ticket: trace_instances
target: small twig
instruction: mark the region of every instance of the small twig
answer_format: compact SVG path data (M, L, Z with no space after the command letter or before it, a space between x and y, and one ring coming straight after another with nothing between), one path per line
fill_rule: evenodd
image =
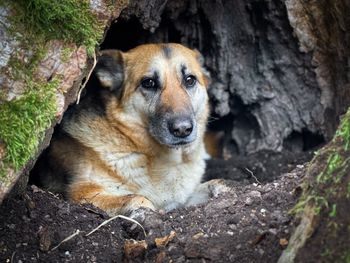
M77 100L76 104L79 104L82 91L83 91L88 81L89 80L92 73L97 63L96 54L96 52L94 52L93 57L93 65L87 76L78 93Z
M88 236L90 235L96 231L103 226L107 224L113 220L115 220L117 218L121 218L125 220L127 220L136 224L142 228L145 238L147 236L144 228L140 223L133 219L122 215L117 215L107 220L102 223L97 227L87 234L84 236Z
M15 250L12 254L11 259L10 263L11 262L12 263L14 262L14 259L16 252Z
M247 168L245 168L246 171L250 173L250 174L255 180L258 184L262 185L262 184L257 178L252 171Z
M59 194L55 194L52 192L51 191L47 191L47 193L53 196L54 198L59 199L60 199L59 196Z
M97 211L87 207L84 207L84 209L91 213L98 215L102 218L106 217L101 213Z
M75 233L74 231L74 233L63 240L56 246L51 249L50 251L54 251L55 250L59 247L64 243L70 240L76 236L80 234L80 230L78 228Z

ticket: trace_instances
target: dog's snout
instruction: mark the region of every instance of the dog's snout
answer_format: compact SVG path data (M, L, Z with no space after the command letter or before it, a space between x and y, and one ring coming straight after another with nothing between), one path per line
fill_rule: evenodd
M191 118L176 118L170 121L169 122L169 126L168 126L170 133L176 137L180 138L184 138L188 136L192 133L193 129L193 124Z

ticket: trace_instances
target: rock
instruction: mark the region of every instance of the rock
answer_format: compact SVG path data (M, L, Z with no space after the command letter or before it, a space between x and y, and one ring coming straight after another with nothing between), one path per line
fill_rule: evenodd
M44 227L40 226L38 233L39 241L39 249L44 252L45 252L49 251L50 248L52 243L52 234L49 229L48 227Z
M159 233L154 233L152 229L161 224L162 224L162 215L156 212L146 208L140 208L135 210L131 213L130 217L138 222L143 226L147 233L148 230L152 231L148 233L150 235L157 234ZM135 224L131 226L131 230L132 230L139 227L139 226Z
M246 197L245 202L244 200L245 205L249 206L252 205L254 201L253 198L250 197Z

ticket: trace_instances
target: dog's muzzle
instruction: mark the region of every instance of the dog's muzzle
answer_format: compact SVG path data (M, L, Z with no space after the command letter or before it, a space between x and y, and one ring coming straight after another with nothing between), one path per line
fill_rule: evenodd
M196 122L192 115L168 116L158 116L150 121L150 132L153 137L162 144L166 145L170 147L177 147L191 143L196 139L197 135L197 131Z

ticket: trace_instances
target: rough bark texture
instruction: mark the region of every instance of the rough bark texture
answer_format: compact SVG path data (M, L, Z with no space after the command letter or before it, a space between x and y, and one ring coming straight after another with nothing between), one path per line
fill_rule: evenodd
M325 120L327 122L324 127L329 134L333 133L337 123L337 119L333 117L344 114L349 105L350 91L350 72L349 67L350 45L350 18L348 15L350 11L350 2L345 0L335 1L317 1L287 0L286 7L288 12L289 20L299 41L300 50L312 54L312 61L316 75L317 82L323 94L322 99L322 103L326 109Z
M278 263L297 262L350 262L350 254L348 246L350 241L348 208L350 204L349 151L349 122L350 116L348 111L338 129L337 134L330 144L323 148L310 164L306 180L308 186L300 203L307 201L301 216L300 223L292 237L289 246L280 258ZM327 100L321 101L326 108L325 115L326 124L325 129L332 131L336 126L334 116L340 116L349 105L349 87L350 27L350 1L315 1L287 0L286 4L288 11L289 19L300 42L300 49L306 52L312 53L318 84L324 94L328 91Z

